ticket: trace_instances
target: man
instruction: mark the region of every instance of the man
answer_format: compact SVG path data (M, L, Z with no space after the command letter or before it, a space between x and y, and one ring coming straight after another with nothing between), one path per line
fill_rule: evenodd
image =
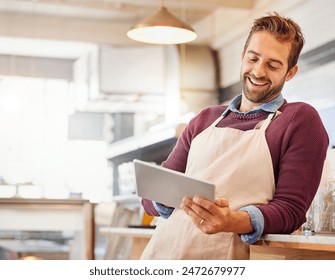
M216 186L216 201L212 202L200 197L184 198L180 209L174 209L145 199L141 202L148 214L163 216L142 256L143 259L249 259L249 245L257 241L262 235L272 233L291 233L300 227L305 221L306 213L318 188L328 145L328 137L318 114L314 108L302 102L290 103L283 99L281 92L285 83L294 77L298 69L297 63L304 41L300 27L290 19L273 14L255 20L242 52L241 80L243 87L242 94L234 98L229 106L214 106L206 109L192 119L183 132L174 149L162 166L213 182Z

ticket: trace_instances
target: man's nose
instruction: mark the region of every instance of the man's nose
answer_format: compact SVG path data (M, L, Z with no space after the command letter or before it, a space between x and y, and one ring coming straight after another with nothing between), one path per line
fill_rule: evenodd
M261 78L265 76L266 74L266 69L264 64L263 63L259 63L254 66L253 73L256 78Z

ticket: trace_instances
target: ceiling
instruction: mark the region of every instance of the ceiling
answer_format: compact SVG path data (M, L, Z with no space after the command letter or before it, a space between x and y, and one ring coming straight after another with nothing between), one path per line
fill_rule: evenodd
M220 14L220 26L223 17L228 29L232 18L235 22L261 2L264 3L271 0L139 0L0 0L0 55L12 55L69 59L74 60L98 46L124 46L139 45L125 35L132 25L159 9L161 2L174 15L189 24L195 29L199 36L193 43L198 44L209 44L208 39L211 35L207 28L199 27L204 22L212 22L217 11L224 11L224 15ZM134 104L132 95L129 100L122 96L122 101L116 100L117 96L113 96L113 101L109 95L109 103L103 100L99 103L90 102L93 111L113 111L133 110L152 111L154 107L160 109L165 97L158 100L145 100L146 96L142 97ZM135 104L136 108L129 107Z
M159 8L161 0L0 0L0 10L6 12L34 14L41 14L50 16L69 17L103 20L120 21L133 23L136 18L140 18L149 14ZM254 7L256 0L192 0L166 0L161 2L173 13L181 17L185 17L189 23L194 23L220 7L250 9Z
M0 0L0 54L11 54L71 58L76 58L93 44L106 45L126 45L137 44L125 36L128 29L138 21L150 15L159 8L162 0ZM164 0L163 3L171 13L193 26L219 9L236 9L244 12L255 7L258 0ZM57 45L53 48L49 47L50 42Z

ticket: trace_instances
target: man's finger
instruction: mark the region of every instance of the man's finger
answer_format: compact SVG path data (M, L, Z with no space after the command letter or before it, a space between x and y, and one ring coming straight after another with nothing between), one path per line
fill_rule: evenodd
M227 199L223 198L218 198L215 200L215 204L220 207L229 207L229 201Z

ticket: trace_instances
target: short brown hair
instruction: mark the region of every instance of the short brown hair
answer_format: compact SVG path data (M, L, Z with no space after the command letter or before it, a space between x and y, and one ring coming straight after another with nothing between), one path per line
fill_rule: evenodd
M251 38L254 33L261 31L267 31L274 35L277 40L283 42L291 42L292 47L290 53L288 60L288 71L297 64L300 53L303 47L305 41L301 29L299 25L289 18L282 17L278 13L274 13L254 20L254 22L247 39L244 48L243 52L244 54L249 44Z

